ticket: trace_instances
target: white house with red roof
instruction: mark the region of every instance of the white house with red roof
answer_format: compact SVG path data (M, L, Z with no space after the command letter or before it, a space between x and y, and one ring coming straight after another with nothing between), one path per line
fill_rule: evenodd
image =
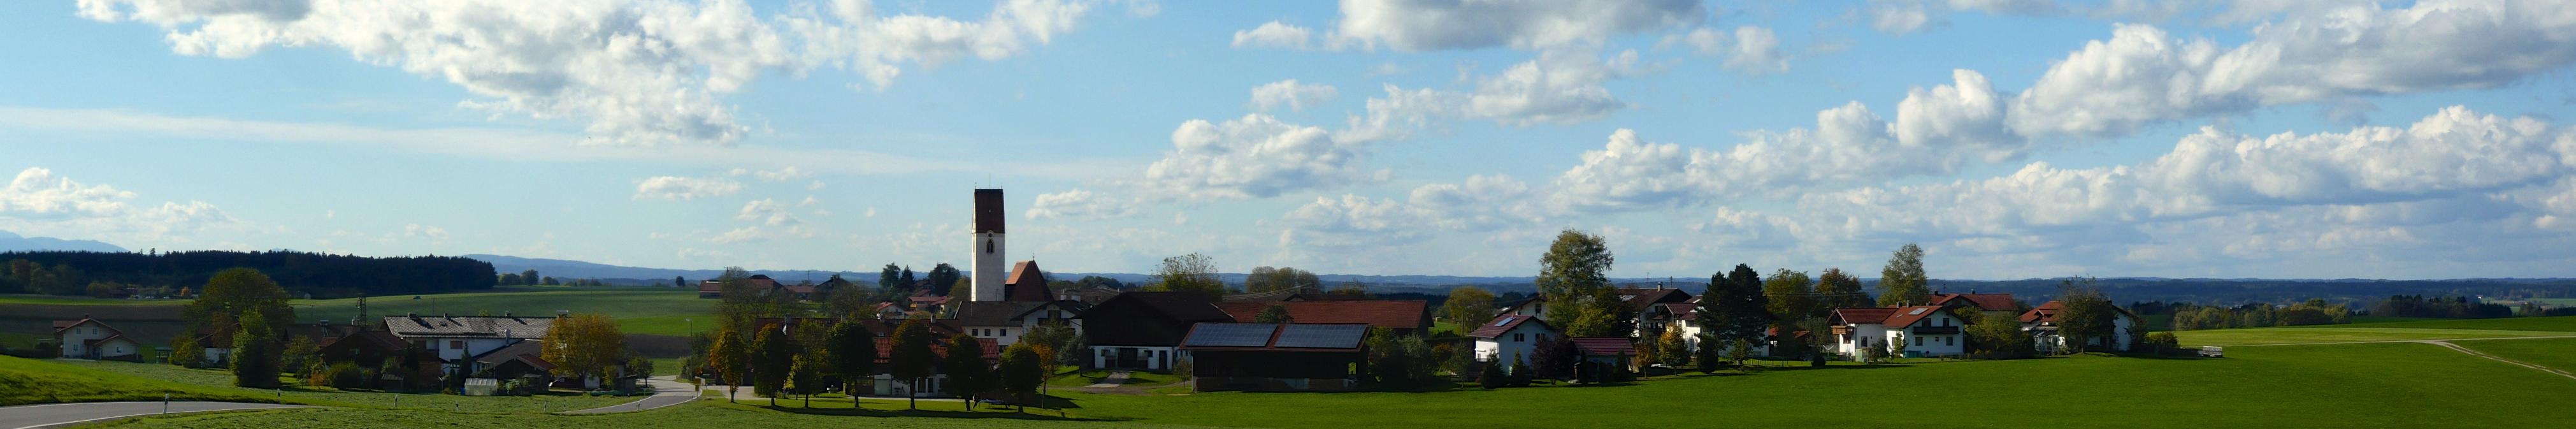
M1922 357L1965 354L1964 321L1951 311L1950 307L1925 305L1917 306L1835 309L1830 319L1837 352L1847 357L1858 357L1861 349L1873 347L1893 354L1896 343L1903 342L1903 357Z
M54 323L56 337L61 347L60 357L66 358L87 359L139 360L140 343L127 336L121 331L95 319L85 318L77 321L59 321Z
M1506 314L1476 327L1467 336L1475 340L1474 357L1479 361L1500 363L1508 365L1515 356L1520 356L1527 365L1535 344L1542 336L1563 335L1534 315Z

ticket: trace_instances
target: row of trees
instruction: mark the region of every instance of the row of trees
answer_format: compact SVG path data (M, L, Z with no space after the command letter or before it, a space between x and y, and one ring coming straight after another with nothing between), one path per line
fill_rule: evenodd
M41 251L0 253L0 259L8 259L5 280L0 280L0 293L20 292L74 295L86 292L85 286L97 281L151 287L183 287L204 284L219 272L234 268L256 269L286 289L323 296L416 294L461 290L487 290L498 281L489 263L462 257L423 256L382 258L285 251L254 252L204 251L158 253L122 253Z
M2428 298L2421 295L2395 295L2372 305L2371 314L2377 316L2451 318L2490 318L2513 317L2512 307L2499 304L2476 302L2465 296L2435 297Z
M2176 303L2163 306L2172 314L2170 328L2177 331L2255 327L2319 325L2351 323L2352 312L2343 305L2331 304L2319 298L2284 306L2267 303L2251 303L2232 307L2204 306Z
M1028 401L1052 368L1049 346L1035 341L1021 342L1003 350L999 366L986 362L984 345L971 335L959 334L942 339L930 332L927 319L914 318L896 327L890 338L885 368L876 367L876 335L860 323L834 323L827 327L821 320L809 319L792 328L771 323L757 328L749 338L732 331L720 331L704 361L704 369L735 389L746 382L752 385L755 395L770 397L773 405L781 395L811 395L836 389L845 392L857 392L859 382L883 373L908 386L908 391L919 391L922 382L942 373L947 376L944 388L954 396L963 398L971 411L976 399L1001 394ZM933 341L948 352L943 358L933 347Z

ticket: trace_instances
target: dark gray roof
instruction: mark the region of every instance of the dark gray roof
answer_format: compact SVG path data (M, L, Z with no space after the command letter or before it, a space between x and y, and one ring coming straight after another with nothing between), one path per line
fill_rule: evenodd
M982 302L969 301L962 303L956 314L956 321L959 326L1013 326L1021 324L1021 318L1032 313L1043 310L1051 306L1061 309L1069 313L1078 314L1088 307L1077 301L1016 301Z
M384 320L388 330L398 336L407 337L472 337L538 339L544 337L556 319L552 317L464 316L386 316Z

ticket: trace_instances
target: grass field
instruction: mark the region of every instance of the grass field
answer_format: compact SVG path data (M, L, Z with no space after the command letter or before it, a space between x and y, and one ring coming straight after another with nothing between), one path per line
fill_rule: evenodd
M391 427L465 427L542 429L563 428L616 428L623 429L684 428L898 428L944 429L976 428L1015 429L1179 428L1175 426L1145 425L1119 422L1067 421L979 412L976 418L921 417L881 411L856 412L855 416L827 414L802 414L745 405L704 402L644 412L575 416L534 414L506 415L465 415L435 412L334 409L312 409L235 413L132 420L109 427L126 428L240 428L263 429L334 429ZM926 416L952 417L948 413L917 413Z
M2045 421L2088 427L2548 427L2576 417L2576 382L2426 344L2395 343L2231 349L2229 359L2158 359L2085 356L2070 358L1852 366L1684 377L1608 387L1557 387L1406 393L1210 393L1165 397L1068 393L1082 415L1163 423L1308 428L1439 426L1444 427L1826 427L2029 427ZM1904 413L1854 410L1903 410L1938 401L1942 411L1929 418ZM1892 386L1922 386L1929 390L1911 392Z
M2432 319L2361 324L2184 331L2177 331L2176 335L2184 346L2214 346L2424 340L2576 335L2576 317L2544 317L2538 318L2464 319Z
M214 388L104 371L56 362L0 356L0 406L37 403L160 400L167 394L171 399L243 402L323 404L298 398L284 400L229 388Z
M2508 359L2569 371L2576 372L2576 338L2558 338L2553 339L2497 340L2457 341L2451 343Z
M171 365L106 361L78 361L64 360L56 365L185 385L255 398L284 398L289 402L330 404L348 406L439 410L498 413L544 412L593 408L629 402L635 398L581 396L573 394L508 397L471 397L454 395L400 394L363 391L342 391L325 387L309 388L290 386L280 391L231 387L231 374L220 370L190 369Z
M552 316L560 309L576 313L605 315L617 320L622 331L631 334L687 335L691 324L682 319L707 322L713 319L714 300L698 299L693 289L637 287L530 288L518 287L489 292L424 295L405 295L366 298L370 317L402 315L406 313L466 315L500 315L506 313L523 316ZM293 300L299 320L325 319L344 322L356 314L356 298L325 300ZM695 323L697 329L713 328L713 323Z

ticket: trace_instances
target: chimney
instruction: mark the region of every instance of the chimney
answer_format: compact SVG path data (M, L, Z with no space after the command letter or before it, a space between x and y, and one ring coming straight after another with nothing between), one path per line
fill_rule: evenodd
M419 319L419 314L415 312L406 313L406 317L412 319Z

